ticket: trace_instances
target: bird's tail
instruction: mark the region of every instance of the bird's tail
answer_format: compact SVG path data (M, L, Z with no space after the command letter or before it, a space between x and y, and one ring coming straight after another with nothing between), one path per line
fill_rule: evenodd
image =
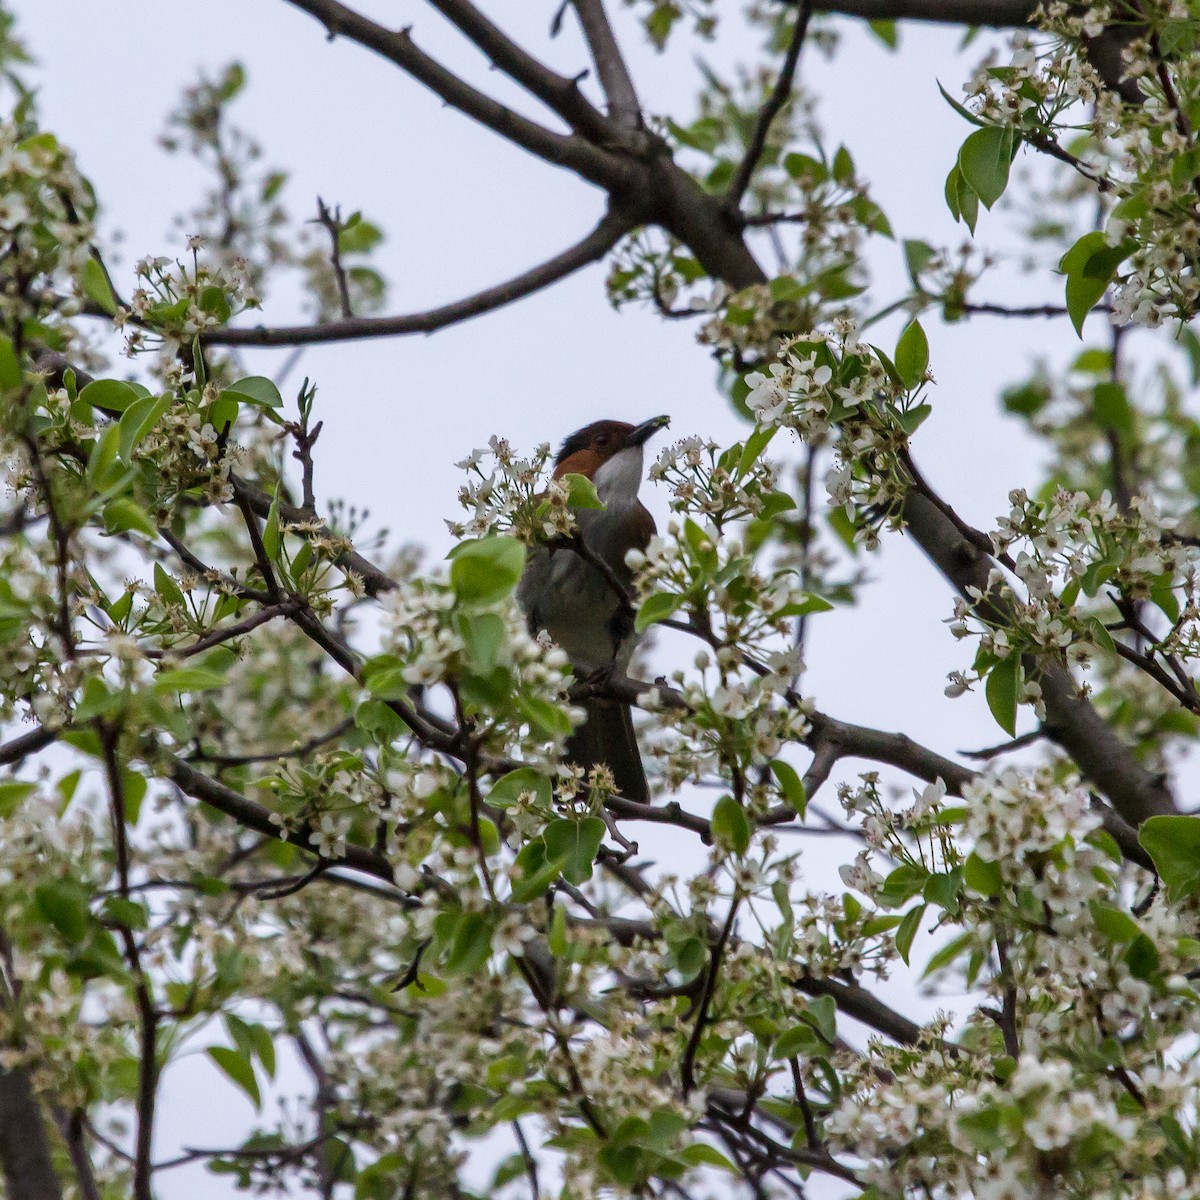
M628 799L643 803L649 803L649 789L633 726L630 706L610 700L590 698L583 702L587 714L585 722L573 732L566 744L567 757L573 764L586 769L596 765L606 765L613 774L619 794Z

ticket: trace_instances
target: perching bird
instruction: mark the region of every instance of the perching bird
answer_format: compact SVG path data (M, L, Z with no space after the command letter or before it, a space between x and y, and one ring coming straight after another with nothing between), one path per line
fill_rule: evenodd
M534 634L544 630L566 653L577 676L583 678L609 668L625 672L638 640L629 610L602 571L571 549L532 548L516 594ZM605 509L575 509L579 533L586 547L607 564L626 589L633 580L624 558L629 550L644 550L655 531L654 519L637 498L643 472L643 446L651 436L669 424L669 417L659 416L635 426L615 420L596 421L566 438L555 461L554 479L573 473L590 478ZM621 796L641 802L649 801L648 787L628 705L594 697L584 702L588 718L567 740L567 757L578 766L608 765Z

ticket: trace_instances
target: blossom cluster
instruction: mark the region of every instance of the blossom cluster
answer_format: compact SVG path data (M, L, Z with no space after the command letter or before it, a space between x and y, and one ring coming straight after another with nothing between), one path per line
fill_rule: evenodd
M1038 17L1048 36L1023 32L1015 35L1008 63L986 62L966 89L968 105L985 126L1008 129L1037 147L1057 140L1061 131L1089 130L1092 141L1072 163L1086 181L1099 181L1105 200L1104 250L1108 277L1114 281L1111 322L1158 326L1170 318L1189 319L1200 301L1197 267L1200 244L1200 212L1190 164L1197 147L1189 116L1200 84L1187 30L1193 19L1179 0L1150 4L1140 10L1141 27L1122 47L1119 69L1122 79L1140 95L1141 103L1127 104L1088 57L1083 47L1121 19L1113 5L1070 6L1056 1L1044 5Z
M756 447L739 444L723 451L714 441L691 437L664 448L648 471L649 481L665 483L671 490L671 507L678 512L689 512L712 524L718 531L729 523L777 514L783 504L795 504L790 498L778 491L778 469L773 463L753 453Z
M1153 602L1168 618L1171 627L1153 644L1156 653L1194 656L1196 640L1194 596L1200 549L1171 537L1172 522L1160 512L1152 498L1135 494L1120 508L1106 492L1096 499L1083 492L1060 488L1046 500L1034 500L1021 488L1010 492L1011 509L990 536L996 552L1008 562L1021 590L1000 568L992 569L988 605L980 609L982 595L956 600L950 629L957 638L978 637L983 672L990 662L1033 651L1065 655L1070 663L1086 669L1103 653L1112 653L1115 641L1099 614L1105 596L1115 601L1118 615L1132 611L1130 606ZM1022 699L1040 706L1041 688L1035 678L1024 682ZM954 672L947 694L960 695L972 682L965 672Z
M899 524L899 510L911 482L902 462L908 439L930 410L920 399L928 368L922 362L904 379L893 363L860 344L855 326L841 321L830 335L807 334L788 343L767 368L748 375L746 404L762 428L790 427L811 446L833 445L835 462L824 480L832 507L841 508L856 527L856 538L871 547L877 544L880 527Z
M0 233L5 243L5 274L10 283L0 295L0 325L8 331L24 322L77 314L88 292L101 285L95 275L99 268L91 256L95 202L88 185L78 171L73 155L50 133L35 132L12 118L0 123Z
M455 538L476 537L505 533L531 541L573 532L573 518L568 510L569 494L565 487L545 478L544 473L551 456L550 444L539 444L528 458L520 458L506 439L494 435L486 448L477 448L455 465L468 474L468 482L460 488L458 499L461 506L472 514L468 521L446 521L447 528Z

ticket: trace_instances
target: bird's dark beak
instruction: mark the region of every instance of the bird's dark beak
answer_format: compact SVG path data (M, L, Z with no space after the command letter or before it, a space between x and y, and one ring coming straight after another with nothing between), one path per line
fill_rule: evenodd
M669 416L663 415L648 420L637 426L630 432L626 440L626 444L635 446L644 444L649 438L660 430L669 426L670 420Z

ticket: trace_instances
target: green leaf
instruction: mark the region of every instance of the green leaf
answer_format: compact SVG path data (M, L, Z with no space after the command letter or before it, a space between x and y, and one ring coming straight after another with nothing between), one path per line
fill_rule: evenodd
M150 517L137 503L125 497L118 497L107 504L104 509L105 530L110 534L135 531L152 538L157 536L157 529Z
M155 563L154 572L155 591L164 604L181 606L185 604L184 595L179 585L160 563Z
M919 928L921 919L926 909L927 905L923 903L915 906L905 914L895 934L895 943L897 950L905 964L908 964L912 943Z
M938 82L938 89L942 96L951 107L961 116L974 126L986 127L985 122L972 113L961 104L950 96L942 85Z
M572 508L585 509L603 509L607 506L599 497L594 484L591 479L583 475L575 473L567 473L561 480L566 486L568 490L568 506Z
M233 396L237 401L261 408L277 408L283 406L283 400L275 384L268 378L255 376L244 378L223 389L221 395L226 396Z
M725 795L720 798L715 806L711 822L713 836L722 845L740 855L748 850L751 839L751 828L743 808L733 796Z
M278 559L281 539L280 524L280 490L277 485L262 532L263 547L267 557L272 563Z
M178 693L207 690L223 686L225 679L223 675L209 669L198 667L184 667L162 671L154 679L155 691L161 693Z
M90 381L79 393L80 400L103 412L111 414L123 413L127 408L142 397L142 393L129 383L117 380L106 379Z
M1081 338L1084 320L1093 307L1099 302L1107 289L1108 281L1092 279L1082 276L1068 276L1065 287L1065 300L1068 314L1077 333Z
M775 435L778 430L779 426L772 426L768 428L757 429L746 439L736 469L736 475L738 479L744 478L760 457Z
M546 699L522 695L518 697L517 704L520 711L528 720L531 725L554 737L568 737L572 731L570 716L564 708Z
M34 890L34 902L37 910L68 942L79 943L87 933L91 920L88 895L79 883L71 879L58 879L39 884Z
M974 235L978 218L979 198L960 170L955 175L958 193L957 203L961 218L968 227L972 235Z
M505 808L516 804L523 793L534 793L537 799L537 803L547 808L552 802L552 791L550 779L533 768L523 767L507 773L495 782L487 798L488 805L499 808Z
M835 999L827 994L812 999L807 1004L804 1016L814 1027L828 1046L833 1046L836 1042L837 1037L836 1018L837 1012Z
M646 598L639 608L635 621L635 630L640 633L650 626L670 617L680 608L684 601L684 597L675 593L655 592Z
M966 886L978 894L991 897L1000 895L1003 890L1003 876L999 863L989 861L981 858L973 851L963 863L963 879Z
M7 391L15 390L21 386L23 379L23 373L10 338L4 335L0 335L0 390Z
M462 543L451 552L450 583L457 597L463 603L485 605L499 602L511 592L521 578L525 561L525 547L519 540L505 536L494 536Z
M839 183L848 183L854 178L854 164L850 153L845 146L839 146L834 156L832 164L832 172L834 180Z
M606 830L605 822L600 817L588 817L581 821L562 819L551 822L542 833L549 859L565 860L561 873L568 882L578 885L591 878L595 861Z
M257 1111L261 1106L261 1097L252 1062L248 1054L242 1051L226 1047L209 1047L206 1053L222 1072L249 1097Z
M1114 430L1121 433L1132 432L1134 415L1124 387L1119 382L1105 381L1096 385L1094 389L1093 409L1097 421L1102 428Z
M120 467L114 473L113 469L116 465L119 446L119 427L111 424L101 432L94 442L89 456L86 471L87 481L99 492L103 492L109 487L115 473L120 473Z
M924 868L914 863L901 863L889 873L885 880L879 897L881 902L890 907L898 906L922 892L930 873Z
M119 442L118 453L123 462L128 463L133 451L141 440L150 432L173 402L169 395L159 397L150 396L139 398L128 406L122 414L118 423L119 433Z
M943 946L932 955L923 972L922 978L927 977L948 966L968 950L972 948L975 942L975 934L970 930L957 936Z
M807 805L807 795L803 780L790 764L777 758L770 763L770 769L780 787L787 802L804 819Z
M804 1022L791 1027L779 1035L771 1049L771 1057L779 1059L785 1059L797 1056L806 1056L821 1052L824 1048L810 1023Z
M1150 817L1140 825L1138 840L1154 862L1155 867L1172 900L1177 901L1191 895L1200 894L1200 817L1187 815L1161 815Z
M986 699L990 710L999 725L1011 736L1015 736L1017 705L1017 695L1020 661L1016 654L1011 654L1008 658L1001 660L988 673L985 690Z
M492 919L482 912L468 912L463 914L457 925L445 969L448 974L470 974L476 972L487 962L492 950L492 939L495 929Z
M142 930L148 927L149 915L144 905L118 896L110 896L105 899L102 910L104 919L116 925L133 930Z
M80 285L85 296L90 299L104 312L111 316L117 312L118 304L105 271L96 257L90 256L85 264L80 277Z
M338 233L339 252L347 254L368 252L383 239L383 232L373 223L363 220L360 214L355 214Z
M511 887L512 900L519 904L528 903L544 895L558 877L564 864L562 859L548 858L544 841L538 838L527 843L517 855Z
M921 274L936 255L937 251L933 246L926 242L918 240L904 240L903 247L906 265L914 285Z
M1142 932L1136 920L1123 910L1092 900L1088 906L1097 929L1108 941L1119 944L1125 944L1131 942Z
M895 355L895 366L907 390L912 390L923 380L929 361L929 348L927 338L919 322L914 320L904 330L897 344Z
M26 798L36 790L37 784L30 782L10 780L0 782L0 819L7 819L15 813Z
M1132 976L1137 979L1148 980L1158 973L1160 961L1158 949L1152 940L1143 933L1139 933L1131 943L1123 956Z
M890 49L896 49L898 45L898 32L895 20L889 19L875 19L868 22L868 30Z
M712 1166L735 1174L739 1171L730 1160L714 1147L706 1143L696 1142L684 1147L677 1152L677 1156L690 1166Z
M1079 238L1060 260L1059 270L1067 276L1065 289L1068 312L1077 333L1081 338L1083 322L1091 308L1101 299L1121 262L1136 248L1136 242L1126 241L1115 247L1110 246L1102 232L1092 231Z
M959 152L958 165L963 178L985 206L990 209L1003 193L1007 185L1014 148L1014 138L1011 128L984 127L969 135Z

